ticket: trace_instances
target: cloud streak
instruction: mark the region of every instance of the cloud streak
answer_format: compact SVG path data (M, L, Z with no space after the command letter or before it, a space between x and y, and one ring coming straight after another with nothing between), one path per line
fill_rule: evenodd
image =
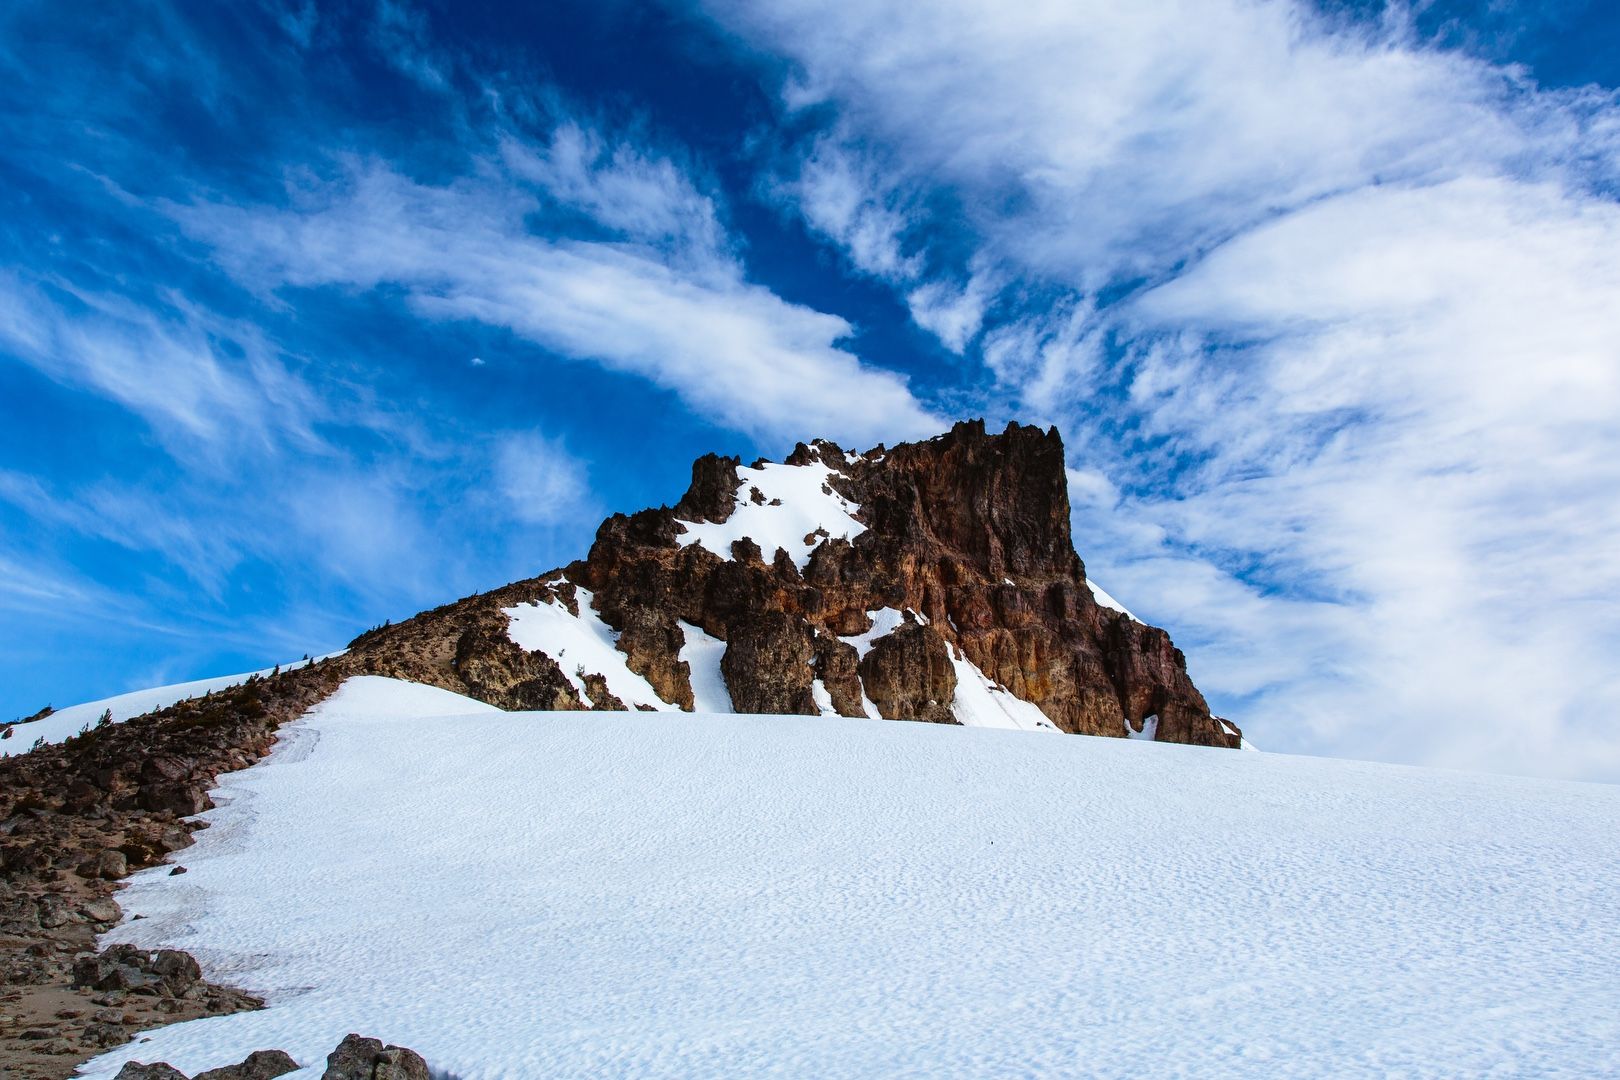
M763 437L797 437L809 430L867 443L922 434L938 426L895 373L867 366L838 344L854 332L847 320L787 301L743 279L741 266L721 245L714 211L671 168L628 150L606 151L595 137L571 125L558 130L542 155L507 140L500 162L483 160L478 174L437 186L415 182L385 163L347 159L335 180L306 182L290 191L286 207L202 202L167 207L188 235L208 245L230 274L268 295L284 289L400 287L415 314L435 321L467 320L504 328L549 351L647 379L716 423ZM602 239L534 236L525 222L560 206L581 211L613 235Z

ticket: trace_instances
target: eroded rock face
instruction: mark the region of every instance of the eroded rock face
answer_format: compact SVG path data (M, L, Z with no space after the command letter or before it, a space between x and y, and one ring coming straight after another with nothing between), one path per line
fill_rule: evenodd
M782 611L767 611L734 619L728 627L727 647L720 665L734 708L743 713L813 714L817 712L812 693L812 661L814 653L810 628L805 621Z
M782 502L766 495L766 475L732 457L708 455L693 464L691 487L675 506L607 518L586 558L564 569L453 604L357 638L351 653L361 669L440 685L505 708L625 708L606 673L576 667L571 658L517 648L505 633L502 608L529 602L561 604L577 615L584 589L590 616L615 632L627 667L673 708L693 708L692 671L682 656L684 622L725 643L720 669L734 709L746 712L866 715L950 723L962 720L952 659L966 659L993 683L1035 706L1061 731L1118 737L1156 716L1160 740L1236 747L1236 729L1213 718L1167 633L1097 603L1071 543L1063 445L1056 431L1011 425L1002 434L988 434L981 422L964 422L936 439L852 455L825 441L799 445L784 463L824 479L826 496L843 500L863 528L846 536L811 527L794 553L750 533L739 523ZM890 636L877 638L863 658L849 645L882 609L911 613ZM702 524L731 524L738 534L722 551L690 541Z
M910 621L877 641L859 664L858 672L867 696L876 704L882 716L888 719L913 719L941 723L956 723L950 705L955 696L956 678L945 639L932 627Z

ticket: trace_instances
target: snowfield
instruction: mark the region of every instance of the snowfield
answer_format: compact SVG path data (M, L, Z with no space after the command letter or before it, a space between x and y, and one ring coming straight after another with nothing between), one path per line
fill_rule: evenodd
M458 1079L603 1076L1591 1076L1620 1074L1620 788L1131 742L840 718L623 713L508 714L438 690L367 676L285 730L274 754L227 779L196 847L177 854L190 873L140 872L120 896L127 918L109 939L192 950L211 977L266 995L268 1010L171 1026L90 1062L83 1075L110 1079L125 1060L165 1060L190 1073L275 1046L310 1066L293 1076L318 1078L324 1054L351 1030L410 1047Z

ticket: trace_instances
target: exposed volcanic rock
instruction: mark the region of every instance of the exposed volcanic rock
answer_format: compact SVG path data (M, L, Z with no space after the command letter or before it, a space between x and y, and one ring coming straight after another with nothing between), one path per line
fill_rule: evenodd
M376 1039L350 1034L328 1055L322 1080L431 1080L432 1075L423 1058L413 1050L385 1044ZM262 1050L254 1052L238 1064L210 1069L196 1075L192 1080L270 1080L298 1070L300 1065L282 1050ZM149 1064L130 1062L124 1065L114 1080L187 1080L185 1074L163 1062Z
M430 1080L430 1073L424 1060L414 1050L390 1045L386 1046L379 1040L350 1033L328 1057L322 1080Z
M878 639L859 665L858 672L866 693L885 717L903 717L942 723L957 722L949 707L955 696L956 679L946 642L935 629L912 621Z
M721 660L721 670L733 704L738 711L752 713L813 714L817 712L812 690L814 651L810 627L804 620L782 611L764 611L754 618L734 621L729 627L728 646Z
M692 468L692 481L687 493L674 507L676 517L684 520L723 523L728 519L735 505L737 484L736 471L741 462L740 458L708 454L695 461Z
M733 709L745 712L862 715L941 722L981 722L956 691L958 677L980 673L992 692L1034 704L1059 731L1122 737L1156 716L1159 740L1229 747L1240 741L1236 728L1212 716L1167 633L1096 602L1071 541L1063 445L1056 431L1015 425L989 435L981 422L964 422L936 439L853 455L826 441L798 445L781 466L709 454L693 463L691 487L675 506L614 515L603 523L587 558L552 573L440 608L356 639L349 658L363 670L438 684L505 708L694 708L693 673L682 650L697 633L725 644L718 666ZM571 615L567 635L515 644L507 612L522 604L559 605ZM904 617L859 654L852 646L885 613ZM576 633L606 640L612 656L570 645ZM626 679L643 695L632 704Z

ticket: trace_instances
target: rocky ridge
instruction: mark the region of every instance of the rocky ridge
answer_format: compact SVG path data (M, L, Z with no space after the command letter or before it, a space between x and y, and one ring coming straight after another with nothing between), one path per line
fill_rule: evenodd
M989 692L1032 704L1060 732L1119 737L1156 731L1158 740L1224 747L1240 744L1237 727L1212 715L1168 635L1096 600L1071 541L1063 447L1057 432L1015 425L989 435L981 422L965 422L933 440L853 454L825 440L798 446L782 465L709 455L694 463L690 489L674 506L612 516L603 523L587 557L557 571L442 607L359 637L350 652L366 670L426 681L508 709L624 708L626 685L651 690L636 707L693 709L695 672L683 653L697 636L723 645L719 668L731 708L738 712L846 715L972 724L959 706L958 679L982 677ZM526 637L513 631L525 605L553 605L609 634L636 684L572 661L569 633ZM867 641L886 615L899 622Z

